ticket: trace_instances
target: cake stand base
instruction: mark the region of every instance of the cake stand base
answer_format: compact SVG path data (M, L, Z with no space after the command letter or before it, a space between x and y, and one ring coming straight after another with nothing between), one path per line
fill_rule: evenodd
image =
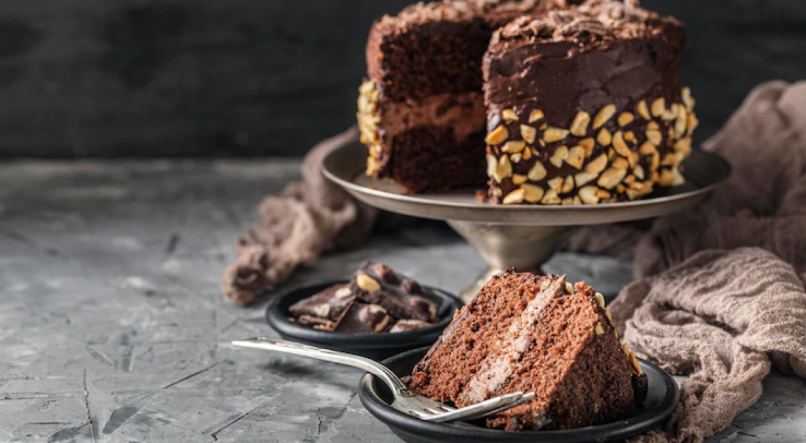
M473 222L453 220L447 220L448 224L457 232L464 237L477 253L490 267L475 283L461 291L460 296L463 302L468 303L474 297L491 276L510 267L515 267L520 271L538 272L541 266L557 251L566 237L577 228L570 226L543 226L511 225Z

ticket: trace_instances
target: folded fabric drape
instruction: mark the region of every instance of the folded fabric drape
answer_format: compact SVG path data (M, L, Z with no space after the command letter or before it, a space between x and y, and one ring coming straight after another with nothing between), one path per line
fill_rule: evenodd
M648 358L673 373L691 375L682 385L681 404L665 428L635 439L640 442L697 442L727 428L737 415L755 403L762 393L762 381L772 366L784 373L806 377L806 156L806 82L789 85L780 81L758 86L720 132L704 145L704 149L722 154L733 165L733 176L717 189L710 200L697 207L656 220L649 232L644 233L621 226L614 227L620 238L638 245L632 250L637 280L623 289L610 306L614 321L628 346L640 356ZM571 243L586 251L601 247L588 231Z

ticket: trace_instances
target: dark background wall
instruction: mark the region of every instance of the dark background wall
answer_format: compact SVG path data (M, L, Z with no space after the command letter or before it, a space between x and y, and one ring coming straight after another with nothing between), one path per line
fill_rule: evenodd
M318 140L348 127L354 120L356 89L364 72L363 47L370 22L384 13L395 13L411 0L34 0L20 1L4 0L0 9L0 157L117 157L301 155ZM687 24L689 35L684 80L694 91L702 124L698 141L715 132L754 84L771 79L797 80L806 77L806 0L644 0L645 7L677 16Z

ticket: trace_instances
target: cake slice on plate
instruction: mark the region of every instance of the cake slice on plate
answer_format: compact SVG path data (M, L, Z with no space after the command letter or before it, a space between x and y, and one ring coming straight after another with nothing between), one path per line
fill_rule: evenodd
M499 414L487 420L488 427L510 430L568 429L607 423L633 416L646 395L647 381L634 355L620 344L601 295L582 282L571 288L563 276L542 276L508 270L493 277L472 302L460 311L406 381L414 392L439 401L452 402L461 407L510 392L536 392L535 400Z

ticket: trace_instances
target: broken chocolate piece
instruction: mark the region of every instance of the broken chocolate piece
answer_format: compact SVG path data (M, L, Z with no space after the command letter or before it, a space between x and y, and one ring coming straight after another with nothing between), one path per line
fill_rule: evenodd
M353 303L347 310L335 328L335 332L364 333L376 333L385 331L394 321L384 308L379 305L373 304Z
M415 294L419 293L421 289L420 289L419 285L416 281L406 278L401 282L401 288L406 292L410 294Z
M329 331L333 331L336 326L336 322L331 321L324 318L304 314L299 316L296 320L299 324L309 325L317 329Z
M302 323L302 316L305 315L315 318L324 319L333 322L337 321L350 303L353 301L354 297L347 286L343 284L339 284L331 286L311 297L299 301L289 307L289 313L298 318L300 323ZM304 323L307 324L315 324L313 323Z
M425 322L418 320L400 320L388 331L391 333L395 333L411 331L412 330L424 328L432 325L431 323Z
M385 281L391 284L397 284L398 280L396 274L387 266L381 263L375 263L372 267L373 273L378 276L381 280Z
M414 319L424 321L435 321L436 313L441 303L441 299L429 289L423 288L413 280L401 275L395 275L393 271L382 264L366 261L351 280L350 287L357 298L365 302L382 306L389 314L399 319ZM372 291L367 291L360 286L357 277L364 273L379 282L380 288ZM389 281L390 276L394 276L394 282L400 281L400 285Z
M310 297L299 301L289 308L290 320L299 324L312 325L315 329L328 331L362 333L389 332L396 324L400 324L396 332L408 331L430 325L437 321L437 312L442 300L437 294L405 276L396 273L386 265L367 261L355 273L348 284L333 285Z

